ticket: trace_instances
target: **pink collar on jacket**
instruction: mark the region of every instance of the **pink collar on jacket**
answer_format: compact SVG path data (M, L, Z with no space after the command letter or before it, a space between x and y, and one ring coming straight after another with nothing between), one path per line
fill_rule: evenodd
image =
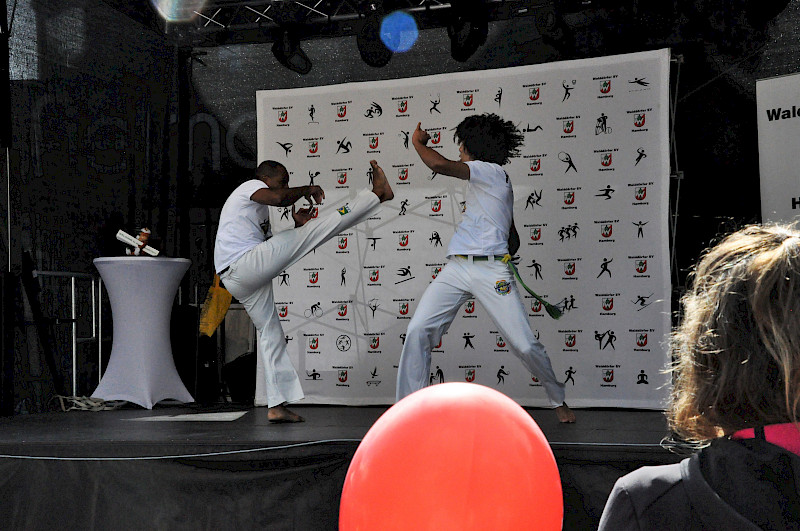
M795 454L800 455L800 431L797 424L791 423L768 425L763 427L766 441L777 446L779 446ZM732 434L732 439L747 439L756 438L755 429L750 428L738 431Z

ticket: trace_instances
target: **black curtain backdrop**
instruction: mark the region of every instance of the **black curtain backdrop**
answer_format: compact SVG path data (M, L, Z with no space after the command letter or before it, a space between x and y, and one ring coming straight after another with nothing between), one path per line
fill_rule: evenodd
M10 110L9 46L9 38L7 16L7 8L5 2L0 7L0 116L6 117L10 115ZM11 130L11 120L3 120L0 126L0 148L6 148L10 146Z
M176 50L164 36L139 24L99 0L68 0L61 2L34 0L27 2L4 2L3 8L15 7L8 41L9 53L3 53L4 39L0 38L0 113L4 114L0 134L11 131L9 167L11 230L11 268L18 274L22 268L22 252L28 252L34 270L98 274L91 261L96 257L121 254L125 248L113 238L119 228L135 234L138 228L146 225L153 230L153 243L168 256L178 254L175 162L170 155L175 149L175 86ZM52 371L44 366L47 356L33 331L31 305L19 298L15 301L20 317L16 322L15 413L52 410ZM45 323L55 336L55 383L70 381L72 365L69 327L52 325ZM78 394L90 395L97 381L96 344L81 344L78 362ZM48 286L43 283L42 304L45 319L64 318L69 312L69 301L54 281ZM91 313L88 303L80 308L79 337L91 336ZM105 306L105 336L111 332L111 310ZM5 228L6 186L0 194ZM2 175L6 175L6 156L2 155ZM10 59L6 78L3 59Z

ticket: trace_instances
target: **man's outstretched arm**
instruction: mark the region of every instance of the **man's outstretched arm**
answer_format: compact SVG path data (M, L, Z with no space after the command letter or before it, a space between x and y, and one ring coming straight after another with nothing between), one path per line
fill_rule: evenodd
M263 205L282 207L287 207L292 205L301 198L305 198L311 204L315 203L318 204L324 199L324 192L321 187L314 185L312 186L304 186L289 188L263 188L258 190L251 195L250 199Z
M450 176L465 180L469 179L470 175L469 166L462 162L450 160L443 156L435 150L426 145L430 138L427 132L421 128L421 123L418 123L417 127L412 136L412 143L423 163L433 171L439 174Z

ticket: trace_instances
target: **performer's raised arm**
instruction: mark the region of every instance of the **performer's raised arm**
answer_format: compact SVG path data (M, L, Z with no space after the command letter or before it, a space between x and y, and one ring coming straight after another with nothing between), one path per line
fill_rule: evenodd
M473 159L464 157L469 155L463 150L463 144L459 148L461 156L459 161L455 161L448 159L427 145L430 137L426 130L422 130L420 121L412 136L412 143L423 163L436 173L454 177L465 180L469 180L470 172L469 167L464 161Z
M263 188L256 191L251 195L250 199L261 204L270 206L285 207L291 206L302 198L306 198L311 203L320 204L324 196L324 192L321 187L315 185L313 186L308 186L276 188L271 186L270 188Z

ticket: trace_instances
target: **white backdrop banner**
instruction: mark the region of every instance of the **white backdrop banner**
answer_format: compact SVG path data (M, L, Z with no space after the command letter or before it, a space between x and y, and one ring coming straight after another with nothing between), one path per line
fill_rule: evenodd
M561 320L552 320L538 302L521 289L532 328L548 350L555 372L567 384L567 402L572 406L660 408L669 389L663 370L668 356L666 341L670 327L670 300L668 234L668 125L669 49L657 51L559 63L365 83L256 92L259 161L273 159L285 164L291 175L290 185L318 184L326 191L321 213L353 197L370 179L369 159L376 159L388 175L396 195L376 216L318 248L274 280L275 298L292 358L303 380L307 403L366 405L393 403L398 362L407 325L426 287L446 263L446 246L460 218L467 184L428 171L409 142L418 121L432 135L430 145L452 160L459 156L452 131L469 114L491 112L513 121L526 135L520 156L506 166L515 190L515 219L522 241L518 268L531 289L566 311ZM480 305L471 299L462 308L433 354L431 382L468 381L494 387L526 406L547 406L545 393L537 379L522 367ZM293 227L289 211L277 208L272 213L273 231Z
M792 221L800 212L800 176L794 162L800 136L800 73L756 81L756 85L759 162L762 221Z

